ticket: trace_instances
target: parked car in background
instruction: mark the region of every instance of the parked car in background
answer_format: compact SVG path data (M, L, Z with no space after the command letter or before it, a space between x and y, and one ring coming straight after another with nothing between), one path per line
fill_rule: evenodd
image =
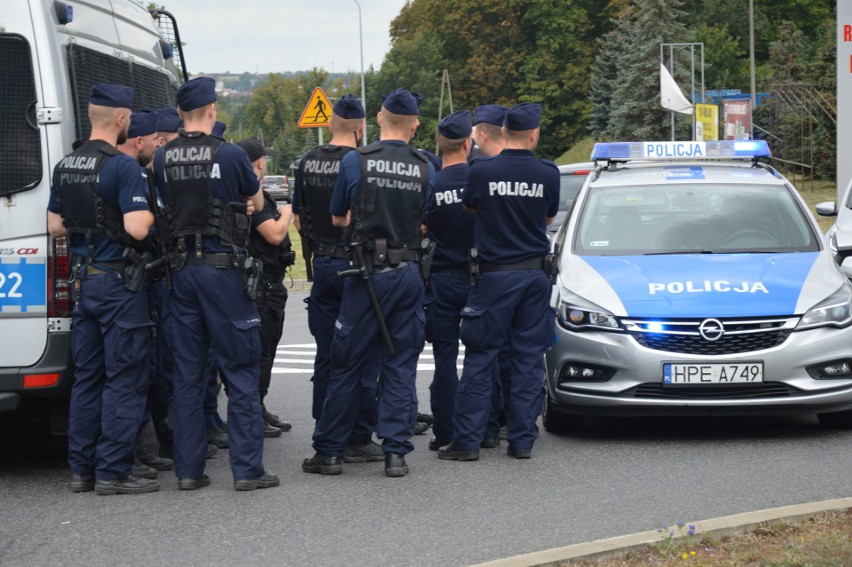
M827 230L825 236L829 247L833 253L835 261L846 276L852 279L852 181L850 181L843 194L840 202L830 201L817 204L816 209L819 216L836 217L835 223Z
M576 197L589 173L595 168L593 162L582 162L580 163L568 164L558 166L560 174L560 188L559 209L553 223L548 226L548 235L551 239L558 230L564 220L571 205Z
M725 142L637 142L596 145L592 158L600 165L587 179L553 242L560 270L551 301L557 318L555 345L546 355L546 400L542 420L547 431L569 431L581 427L586 416L657 416L815 414L824 427L852 428L852 285L838 268L815 220L801 196L784 176L758 159L771 157L767 144L759 141Z
M288 178L286 175L266 175L261 183L261 188L266 191L278 202L290 202L291 196L291 190Z

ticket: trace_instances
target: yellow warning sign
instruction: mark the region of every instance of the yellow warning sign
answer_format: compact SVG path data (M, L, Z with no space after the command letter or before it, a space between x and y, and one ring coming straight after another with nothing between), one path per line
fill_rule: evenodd
M310 128L325 127L329 124L332 107L328 98L320 87L316 87L313 91L309 100L298 122L298 128Z

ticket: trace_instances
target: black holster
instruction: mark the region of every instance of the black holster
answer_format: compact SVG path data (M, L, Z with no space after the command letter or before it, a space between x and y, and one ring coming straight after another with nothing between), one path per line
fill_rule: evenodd
M132 248L126 247L123 251L123 256L131 261L124 269L124 280L126 289L132 292L138 292L142 290L145 284L147 271L147 267L153 258L152 254L147 251L141 254Z
M470 283L471 287L475 287L477 285L480 274L479 263L479 259L478 250L475 248L471 248L469 251L469 267Z
M263 265L261 261L250 257L246 257L242 266L244 286L248 297L254 302L258 296L258 292L263 281Z

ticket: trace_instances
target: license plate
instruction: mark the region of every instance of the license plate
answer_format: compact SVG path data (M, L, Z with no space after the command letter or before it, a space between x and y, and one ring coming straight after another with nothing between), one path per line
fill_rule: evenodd
M663 364L663 383L673 385L751 383L763 383L763 362L751 362L749 363L695 363L691 364L667 363Z
M45 303L46 291L46 266L44 260L33 258L17 263L9 263L0 261L0 314L7 314L43 312L47 309Z

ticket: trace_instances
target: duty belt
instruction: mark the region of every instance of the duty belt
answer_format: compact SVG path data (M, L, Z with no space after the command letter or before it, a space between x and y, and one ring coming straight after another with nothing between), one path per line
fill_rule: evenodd
M380 257L375 250L370 250L366 251L366 259L371 265L378 266L385 266L389 264L394 267L398 264L403 264L407 262L419 262L421 257L420 251L416 250L397 248L388 248L384 257Z
M127 262L121 261L111 261L103 262L93 261L92 265L85 265L85 263L80 264L81 268L84 268L86 273L90 275L97 274L113 273L118 272L123 272L127 266Z
M201 257L191 254L187 255L186 262L187 264L212 266L218 269L244 268L246 256L226 253L204 253Z
M347 258L346 249L342 246L334 244L330 244L319 242L312 242L311 249L314 256L329 256L335 258L343 259Z
M484 261L480 261L479 268L481 273L514 270L545 270L544 257L538 257L525 260L524 261L512 264L496 264Z

